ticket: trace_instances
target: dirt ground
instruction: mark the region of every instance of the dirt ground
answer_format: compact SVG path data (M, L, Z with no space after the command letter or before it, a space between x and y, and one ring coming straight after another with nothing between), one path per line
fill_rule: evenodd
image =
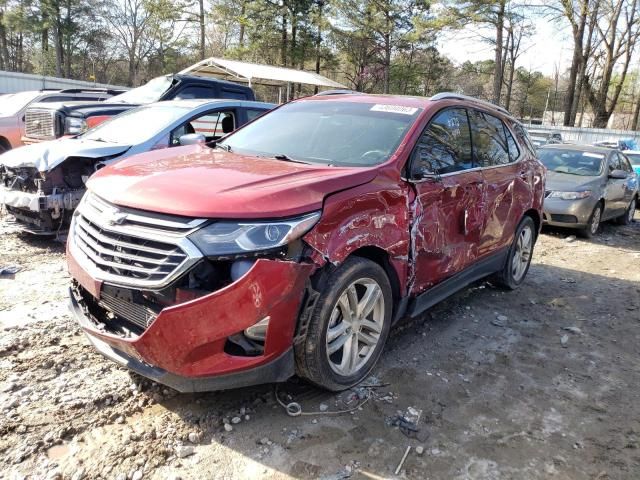
M19 265L22 271L0 278L0 478L97 479L285 478L362 479L397 478L430 479L640 479L640 220L627 227L604 225L600 236L590 241L574 239L568 231L547 232L540 237L526 283L516 292L504 292L482 281L433 308L425 317L396 328L381 360L364 387L335 395L292 381L278 387L281 399L298 401L306 414L325 410L325 414L289 417L275 399L273 385L216 393L183 395L132 375L96 354L66 311L67 277L62 244L17 235L0 225L0 266ZM398 427L398 416L408 412L418 416L417 431ZM408 446L412 447L398 474L394 473ZM327 412L354 408L352 412L334 416Z

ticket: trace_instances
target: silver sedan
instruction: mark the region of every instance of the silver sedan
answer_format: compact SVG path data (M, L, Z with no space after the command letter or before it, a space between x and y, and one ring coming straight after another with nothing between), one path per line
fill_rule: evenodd
M588 238L597 233L601 222L614 219L623 224L632 223L638 199L638 179L629 161L622 152L614 149L584 145L561 145L548 145L538 149L538 157L547 169L547 178L544 207L544 224L554 226L574 228L583 236Z

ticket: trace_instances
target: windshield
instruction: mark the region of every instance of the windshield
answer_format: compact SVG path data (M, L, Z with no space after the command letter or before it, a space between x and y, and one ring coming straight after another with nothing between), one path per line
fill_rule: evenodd
M110 103L121 103L142 104L146 104L158 101L166 90L170 87L173 82L173 76L161 76L153 79L143 85L116 96L112 97L105 102Z
M14 115L33 100L41 94L37 91L26 91L26 92L4 95L0 99L0 116L9 116Z
M161 104L156 106L144 106L129 110L104 122L76 138L86 140L92 140L129 145L137 145L150 139L185 115L190 110L186 108L173 106L165 106Z
M421 109L391 105L329 101L305 101L291 103L261 117L225 139L220 145L240 154L280 158L312 163L360 167L376 165L388 159L418 116Z
M598 176L601 172L605 155L600 153L571 150L544 148L537 151L540 160L549 171L582 176Z

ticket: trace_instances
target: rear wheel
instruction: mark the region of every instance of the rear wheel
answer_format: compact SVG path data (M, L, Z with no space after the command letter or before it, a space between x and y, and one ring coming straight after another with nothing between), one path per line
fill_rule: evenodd
M493 278L494 282L503 287L512 290L517 288L524 280L529 268L536 239L536 234L535 223L529 216L525 216L518 226L503 269L495 274Z
M624 214L617 219L619 224L624 225L628 225L632 223L634 218L635 212L637 205L637 199L635 196L631 201L627 209Z
M602 215L602 203L598 203L594 208L588 222L587 226L579 230L580 235L585 238L591 238L598 233L599 228Z
M340 267L329 276L314 307L304 340L296 348L296 363L297 373L311 382L327 389L337 391L351 387L364 379L373 367L378 359L388 336L391 322L393 297L389 280L383 268L370 260L358 257L351 257Z

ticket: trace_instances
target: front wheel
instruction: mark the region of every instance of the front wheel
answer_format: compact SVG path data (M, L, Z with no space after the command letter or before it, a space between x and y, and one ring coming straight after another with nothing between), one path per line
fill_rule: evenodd
M503 269L494 275L493 280L500 286L510 290L516 289L524 280L529 268L532 257L536 236L536 230L534 221L531 217L525 216L518 226Z
M580 235L585 238L591 238L598 233L600 225L602 214L602 203L598 203L594 208L588 222L587 226L579 231Z
M383 268L370 260L358 257L351 257L328 277L311 313L309 325L304 340L296 346L296 368L299 375L313 383L330 390L337 391L351 387L364 379L378 360L389 333L391 321L393 297L389 280Z
M623 215L618 218L618 223L622 225L628 225L632 223L634 218L635 212L637 205L637 200L635 196L631 201L627 209Z

